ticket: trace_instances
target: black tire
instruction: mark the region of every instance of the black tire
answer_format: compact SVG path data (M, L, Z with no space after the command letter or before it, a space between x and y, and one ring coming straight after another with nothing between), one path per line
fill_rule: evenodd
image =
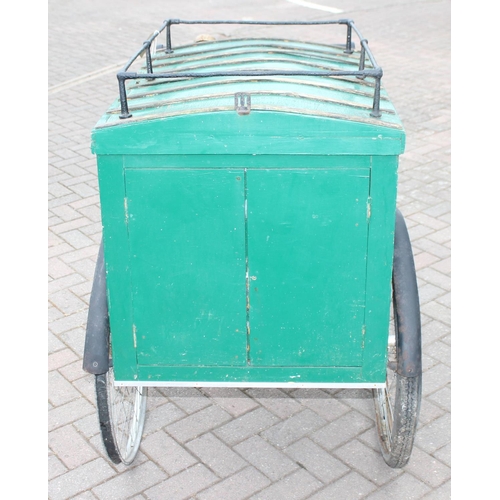
M147 396L146 388L140 387L119 387L114 385L114 374L112 363L109 359L111 348L106 288L106 276L102 243L97 261L90 301L83 368L87 371L95 375L96 398L99 422L102 440L107 454L112 462L116 464L121 463L128 465L133 461L138 451L142 435L145 419Z
M136 457L139 448L145 421L147 398L147 389L143 387L114 387L114 368L110 367L107 373L95 375L96 395L101 436L104 446L110 460L115 464L122 463L129 466Z
M422 384L420 310L416 274L410 240L403 216L397 210L396 221L392 290L391 327L389 334L386 388L374 390L374 397L377 426L383 458L390 467L401 468L408 463L412 450L420 411Z

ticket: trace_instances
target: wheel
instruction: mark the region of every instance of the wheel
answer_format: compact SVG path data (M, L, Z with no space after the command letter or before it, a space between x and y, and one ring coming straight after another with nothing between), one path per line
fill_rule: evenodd
M103 248L101 244L97 260L89 307L83 368L88 372L95 375L96 400L101 434L105 449L112 462L129 465L134 459L138 451L142 435L145 419L147 396L146 388L140 387L114 387L114 371L110 357L111 347L109 323L109 316L106 289L106 274L105 270Z
M126 465L130 465L138 452L145 421L147 398L147 389L143 387L114 387L114 373L111 365L107 373L95 375L97 408L102 439L106 451L111 461L117 464L121 462Z
M422 387L421 337L420 311L416 275L409 236L403 216L397 211L396 222L392 288L391 316L387 358L387 375L385 388L373 390L377 427L383 458L390 467L399 468L407 464L412 451L420 408Z

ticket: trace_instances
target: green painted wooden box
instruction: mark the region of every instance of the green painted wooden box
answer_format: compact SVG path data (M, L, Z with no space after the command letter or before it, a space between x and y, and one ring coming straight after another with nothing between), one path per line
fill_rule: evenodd
M119 98L94 127L91 146L97 157L114 371L118 385L259 386L384 387L386 375L386 355L390 302L398 157L404 150L405 136L402 125L383 89L380 96L380 118L371 117L375 80L346 75L318 76L313 72L357 70L361 53L348 53L341 47L265 38L215 41L183 46L170 53L159 49L152 57L153 72L228 72L224 77L127 79L127 100L131 118L121 119ZM262 71L258 76L238 75L239 70Z

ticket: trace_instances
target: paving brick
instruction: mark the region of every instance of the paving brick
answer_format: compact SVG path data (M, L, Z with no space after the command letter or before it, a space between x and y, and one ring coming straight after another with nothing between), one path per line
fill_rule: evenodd
M53 196L57 198L60 198L67 195L71 195L72 191L67 188L60 183L56 182L54 183L49 184L48 193Z
M53 333L58 334L62 334L63 332L67 332L76 328L86 326L88 311L82 310L64 317L55 321L54 321L49 325Z
M440 321L432 320L431 322L427 323L422 331L422 343L425 350L426 346L431 344L439 339L444 339L450 332L450 326L445 324Z
M200 493L196 496L197 500L219 500L227 498L233 500L242 500L246 499L253 493L260 490L270 484L270 480L265 476L252 467L249 467L233 475Z
M84 345L85 339L85 327L87 320L85 315L85 319L77 327L63 332L60 335L61 340L69 347L78 355L83 358ZM87 311L84 312L87 313Z
M92 413L74 421L72 425L76 428L81 435L85 436L88 440L98 434L100 438L100 432L98 420L97 408L95 407ZM99 443L98 449L101 450L101 446Z
M439 363L433 367L429 369L424 371L423 376L422 392L424 396L431 394L445 386L449 384L451 380L450 367L441 363Z
M159 431L144 438L141 444L141 449L156 463L165 471L170 475L175 475L180 472L197 463L197 459L163 431Z
M114 475L114 471L103 459L99 458L78 468L59 476L48 483L48 497L52 500L66 500L108 479Z
M161 405L157 405L155 408L151 408L151 398L149 396L150 389L148 389L148 409L146 421L144 429L144 435L146 436L159 430L170 424L179 420L186 416L186 413L184 412L172 403L168 402Z
M95 195L81 199L79 199L69 204L70 207L76 210L79 210L85 207L91 206L95 204L99 204L100 200L98 194L95 194Z
M60 406L72 401L76 400L80 397L80 393L74 388L72 384L65 379L58 371L51 371L48 376L49 392L48 390L49 401L55 406Z
M85 247L78 250L73 250L70 246L70 250L65 252L61 257L61 260L67 264L72 264L70 263L76 262L83 259L89 259L95 263L97 256L99 248L96 244L93 246Z
M311 494L323 486L323 484L306 471L302 469L300 469L268 487L250 498L253 500L300 500L310 498Z
M412 214L411 220L415 221L437 230L442 229L448 226L447 224L437 219L426 214L420 213Z
M92 282L90 280L70 287L70 291L76 295L86 304L86 309L88 313L88 307L90 300L90 296L92 288Z
M450 290L450 278L444 274L430 268L426 267L419 271L419 276L426 281L433 284L438 287L442 288L444 290Z
M187 443L186 447L206 465L219 476L223 478L233 474L249 465L245 460L211 433L208 433L200 437ZM235 451L239 451L236 447Z
M433 205L432 207L426 208L423 212L428 215L430 216L437 217L441 216L450 212L450 203L447 201L443 201L443 202L437 205Z
M376 489L375 485L356 472L351 472L337 481L326 487L317 493L311 496L309 500L328 500L345 498L346 499L357 499L365 498L368 494Z
M226 412L217 406L210 406L206 408L164 428L172 437L181 442L185 442L195 438L207 431L219 426L228 421L231 420L231 416Z
M92 187L90 186L86 183L77 183L79 184L74 184L70 186L68 186L71 190L72 191L78 194L79 196L84 197L91 196L97 194L96 190Z
M439 487L450 479L451 475L451 470L449 465L437 459L416 447L414 447L410 461L405 467L405 472L409 473L416 477L421 482L433 488Z
M48 360L48 367L49 371L56 370L66 366L74 362L78 358L74 352L69 349L64 349L54 353L50 354Z
M54 216L50 217L49 216L48 223L49 227L60 224L63 221L59 218Z
M138 493L147 489L165 479L166 474L151 462L147 462L136 467L130 468L101 485L96 487L91 491L101 500L122 500L129 499Z
M89 282L93 281L95 270L95 260L92 258L88 258L84 259L80 259L79 261L72 263L72 267L82 276L86 278ZM99 239L100 241L100 236Z
M264 389L256 388L247 390L247 394L260 403L265 408L281 418L286 418L298 412L302 409L300 404L290 397L283 391L279 389Z
M418 271L423 268L427 267L435 262L439 261L439 257L427 252L421 252L416 255L416 248L414 252L415 269Z
M332 452L336 457L353 469L361 473L366 478L379 486L387 483L393 480L399 475L404 472L400 469L394 469L387 466L379 450L375 450L365 445L358 440L351 440L344 445L336 449Z
M80 215L80 217L71 220L66 222L63 222L59 224L51 226L51 230L56 234L60 234L74 230L80 228L89 224L89 219Z
M302 405L312 410L328 422L339 417L343 414L349 411L349 407L345 405L336 398L333 398L331 395L324 391L319 389L299 389L293 392L293 397Z
M437 298L436 301L443 306L448 307L450 310L451 308L451 292L448 292L443 295Z
M72 274L66 275L58 279L54 279L49 283L48 288L49 293L50 297L59 291L67 289L78 284L82 284L85 280L82 276L77 273L76 274L72 268Z
M50 263L50 258L61 256L65 254L67 252L72 250L71 246L64 242L61 243L61 244L49 247L48 249L48 253L49 261ZM49 268L50 270L50 265Z
M64 316L62 312L60 310L53 306L49 304L48 313L47 318L48 316L48 321L49 325L50 323L59 319ZM61 346L60 349L61 349L65 346ZM51 351L49 351L49 355Z
M56 155L64 159L73 158L78 155L73 151L73 150L65 148L60 148L62 149L54 149L52 152Z
M421 312L435 319L438 319L448 325L451 325L451 311L449 307L441 305L437 302L431 302L421 306Z
M70 221L81 218L81 214L70 206L68 205L64 205L62 206L53 208L52 211L55 215L59 216L62 220L66 221Z
M92 492L88 491L87 491L71 498L73 499L70 500L97 500L97 498ZM138 500L139 497L136 497L136 500Z
M448 482L436 489L430 492L422 498L425 500L442 500L446 499L447 500L452 498L451 491L451 481Z
M85 438L78 433L72 425L68 425L52 431L49 435L49 445L53 452L55 453L68 469L73 469L94 459L98 458L98 454L87 442ZM71 447L67 446L69 442L73 445Z
M415 439L415 444L420 448L430 454L435 452L450 442L451 426L450 417L449 413L444 415L418 429Z
M81 192L82 187L81 189L80 185L86 184L85 190L94 185L95 179L95 175L91 174L85 169L79 166L80 161L72 161L67 164L69 169L80 169L79 175L72 175L67 179L61 182L65 186L82 196L89 196L94 195L99 193L94 189L90 192ZM65 166L58 165L61 170L68 172Z
M442 416L446 413L441 407L431 402L429 398L423 397L422 399L419 417L418 423L419 427L423 426Z
M259 404L251 398L246 395L241 389L235 388L222 388L216 387L214 388L203 388L203 393L210 397L210 399L229 413L234 416L237 417L259 406Z
M74 270L60 259L61 258L55 257L50 259L48 264L49 274L50 277L56 280L63 277L73 274Z
M444 446L438 450L433 453L433 457L434 456L441 462L451 468L451 443L449 443Z
M96 400L95 391L95 378L89 374L87 376L81 377L77 379L72 382L73 386L89 401L94 405Z
M439 260L439 261L432 264L432 268L436 270L445 274L450 275L451 271L451 257L447 257L449 258Z
M67 472L67 468L59 458L53 454L48 455L48 481Z
M100 207L99 207L95 205L90 205L92 206L85 207L81 209L80 208L80 212L90 220L96 222L100 222L101 220L101 216Z
M423 282L425 283L419 286L418 290L419 296L420 305L421 307L428 302L435 300L444 294L445 294L445 290L441 288L431 284Z
M298 464L325 484L327 484L338 479L349 472L349 468L344 464L306 437L288 447L283 451L289 456Z
M69 423L71 423L83 417L95 412L95 407L82 398L81 398L58 407L51 409L48 414L48 425L49 431L60 427Z
M443 243L447 242L451 240L450 228L448 227L443 229L442 229L433 233L428 238L437 243Z
M277 449L259 436L254 436L235 446L234 450L239 453L242 457L254 466L261 472L267 475L271 480L275 481L295 470L300 467L282 452Z
M328 422L309 409L306 409L301 412L294 415L263 432L262 436L271 443L280 448L288 446L295 441L324 426Z
M191 498L200 491L219 480L211 471L201 464L198 464L164 481L156 486L145 491L146 498L153 500L181 500Z
M342 402L342 404L351 409L355 410L369 419L373 420L375 416L374 411L374 404L372 391L368 389L344 389L337 392L335 396L335 399Z
M67 289L51 294L51 300L52 304L64 313L65 315L74 313L87 308L86 302L84 302L68 289Z
M403 474L391 483L381 488L367 497L367 500L401 500L402 498L410 500L415 500L423 498L424 495L430 491L430 488L409 474Z
M198 389L192 388L172 388L162 389L162 393L172 401L184 411L189 414L193 413L212 404L210 400L201 393Z
M74 193L69 190L66 190L70 193L64 196L60 196L53 198L49 197L48 208L51 209L55 207L68 204L80 199L80 197Z
M367 418L356 411L353 410L318 430L311 435L311 439L319 445L327 450L331 450L350 440L374 425L373 421Z
M360 434L355 438L361 443L369 447L379 455L381 452L379 437L378 431L376 427L371 428ZM375 460L379 460L379 457L375 458L375 454L374 457Z
M227 444L231 446L236 444L255 434L260 432L279 421L278 417L277 417L263 408L258 408L235 419L213 431L215 435L221 439Z
M442 341L437 341L427 346L426 350L426 354L433 357L440 362L448 366L451 366L451 346L446 343Z
M79 249L93 244L93 241L82 233L81 231L74 229L76 230L71 230L60 234L59 236L73 247L76 249Z
M53 333L49 331L48 334L48 352L49 354L60 351L66 347Z

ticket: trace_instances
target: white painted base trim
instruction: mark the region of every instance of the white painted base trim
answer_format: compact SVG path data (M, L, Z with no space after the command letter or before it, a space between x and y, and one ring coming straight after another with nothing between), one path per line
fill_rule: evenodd
M351 389L357 389L361 388L372 389L381 389L385 388L385 383L306 383L294 382L284 383L262 382L193 382L165 381L159 382L115 381L115 387L137 386L141 387L224 387L247 388L287 388L291 389L296 388L333 388L338 389L342 388Z

